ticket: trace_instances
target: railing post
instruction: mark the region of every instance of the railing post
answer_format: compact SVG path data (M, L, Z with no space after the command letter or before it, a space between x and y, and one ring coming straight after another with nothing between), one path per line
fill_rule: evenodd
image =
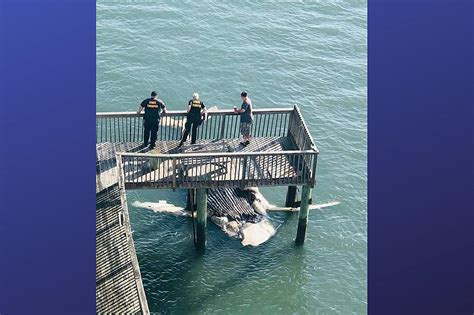
M293 110L293 111L290 112L288 122L287 137L290 137L292 134L292 130L294 122L294 118L296 109L296 106Z
M125 118L129 125L129 140L127 141L131 142L133 141L132 138L132 119L130 118Z
M196 191L197 216L196 239L196 247L199 249L204 249L206 245L206 238L207 216L207 188L197 188Z
M311 188L309 185L305 185L302 189L301 203L300 207L298 224L297 235L295 241L296 245L301 245L303 244L305 239L306 229L308 221L309 203L311 195Z
M316 176L317 162L319 153L317 153L314 155L312 171L311 188L314 188L316 183Z
M226 119L226 115L224 115L223 117L222 115L221 123L221 127L220 132L219 139L223 139L225 131L225 125Z
M247 166L248 156L244 156L243 161L242 174L241 183L241 187L245 187L245 179L247 171Z
M176 188L176 158L173 158L172 161L172 188L174 192Z

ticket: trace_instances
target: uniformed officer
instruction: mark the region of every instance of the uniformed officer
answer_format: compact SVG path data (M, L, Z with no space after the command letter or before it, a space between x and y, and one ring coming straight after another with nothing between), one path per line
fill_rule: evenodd
M144 148L150 143L149 149L153 149L155 146L160 118L162 110L166 114L166 108L164 103L161 99L157 99L157 93L154 91L151 92L151 97L143 100L138 108L137 113L140 114L144 110Z
M193 93L192 98L188 103L187 117L187 121L185 125L185 130L181 141L178 147L181 147L187 140L190 131L192 131L191 144L195 144L197 135L197 129L204 119L206 114L207 114L205 106L203 102L199 98L199 93Z

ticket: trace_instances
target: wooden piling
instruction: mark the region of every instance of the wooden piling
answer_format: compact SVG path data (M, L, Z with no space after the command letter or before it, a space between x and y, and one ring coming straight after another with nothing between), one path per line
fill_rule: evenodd
M288 186L288 188L286 198L285 207L294 207L296 202L296 200L297 186Z
M187 196L186 200L187 202L186 206L186 210L194 212L195 204L195 189L188 189L187 192Z
M206 245L206 237L207 215L207 189L203 188L196 189L197 218L196 239L196 245L198 249L204 249Z
M303 244L305 239L306 229L308 221L309 202L311 195L311 188L308 184L302 187L302 189L301 204L299 214L299 218L298 225L297 234L295 242L298 246Z
M196 217L195 213L196 209L195 200L195 189L188 189L187 192L187 203L186 208L191 214L192 219L193 239L193 240L196 245Z

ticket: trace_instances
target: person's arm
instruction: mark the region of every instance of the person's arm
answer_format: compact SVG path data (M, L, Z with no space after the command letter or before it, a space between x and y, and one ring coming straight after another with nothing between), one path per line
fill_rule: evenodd
M191 101L189 101L188 104L187 108L187 112L189 113L191 109Z
M144 109L145 105L145 101L142 101L137 110L137 114L140 115L140 114Z
M244 105L243 103L241 109L237 110L237 113L243 113L248 110L249 104L246 102L244 102Z
M201 115L205 116L204 117L204 120L208 119L207 118L207 114L208 112L206 107L202 101L201 106Z
M167 111L165 104L161 99L160 101L160 105L163 112L164 113L165 113L166 115Z

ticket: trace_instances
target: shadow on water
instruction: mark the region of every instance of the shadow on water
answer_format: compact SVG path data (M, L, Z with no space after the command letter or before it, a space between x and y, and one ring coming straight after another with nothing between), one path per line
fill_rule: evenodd
M254 255L245 255L245 252L238 258L242 260L239 264L241 267L236 270L224 281L220 281L213 286L212 290L209 290L196 296L183 296L184 301L190 298L190 302L195 302L187 304L183 311L191 313L198 313L203 311L203 305L211 305L213 300L221 293L229 290L229 288L237 287L248 282L248 278L258 278L261 274L266 272L255 266L255 260L260 265L270 265L272 262L277 261L282 264L286 264L288 260L294 260L291 254L295 254L299 256L296 262L292 261L292 273L297 275L296 282L301 282L304 278L303 274L304 264L304 249L291 243L270 252L267 248L261 248L259 251L254 248L248 250L255 251ZM200 256L194 263L194 266L201 264L201 260L204 256ZM191 268L189 272L194 272Z
M209 219L208 224L208 241L206 250L198 250L193 243L192 220L184 217L175 217L137 209L132 206L132 227L136 227L134 236L141 272L149 305L151 312L170 313L195 313L202 312L202 308L213 304L214 299L219 298L237 290L236 298L245 298L251 293L256 282L272 276L280 266L292 266L283 273L292 281L288 286L295 291L306 281L304 273L307 262L304 246L296 246L289 234L296 234L296 222L297 214L288 212L270 212L270 219L277 229L276 235L267 242L257 247L243 247L238 239L228 237L215 225ZM131 197L129 201L138 198ZM232 301L233 304L240 301ZM269 281L265 280L268 286Z
M148 290L157 290L157 292L147 292L147 295L155 295L150 306L150 310L168 313L174 312L193 313L201 312L204 305L211 305L213 299L239 286L248 284L249 279L261 277L273 272L270 270L280 265L291 265L291 277L293 283L301 284L305 282L304 269L306 265L305 250L303 246L296 246L293 241L278 245L277 249L271 242L280 240L273 240L258 247L242 247L239 241L222 235L222 231L211 224L208 228L208 246L206 250L196 250L191 238L187 243L183 244L182 253L173 257L167 255L168 260L159 262L159 269L154 269L158 274L152 275L157 277L164 276L159 270L175 270L165 275L161 284L149 286ZM237 262L231 270L228 266L222 266L221 263L226 263L228 258L227 253L233 256L232 261ZM208 269L220 269L219 273L226 272L220 277L213 279L213 271ZM284 224L291 218L291 214L285 214ZM182 264L183 260L186 266L176 268L176 264ZM166 291L166 297L160 297L160 292ZM176 272L181 272L180 276L176 278ZM157 300L169 302L161 303Z

